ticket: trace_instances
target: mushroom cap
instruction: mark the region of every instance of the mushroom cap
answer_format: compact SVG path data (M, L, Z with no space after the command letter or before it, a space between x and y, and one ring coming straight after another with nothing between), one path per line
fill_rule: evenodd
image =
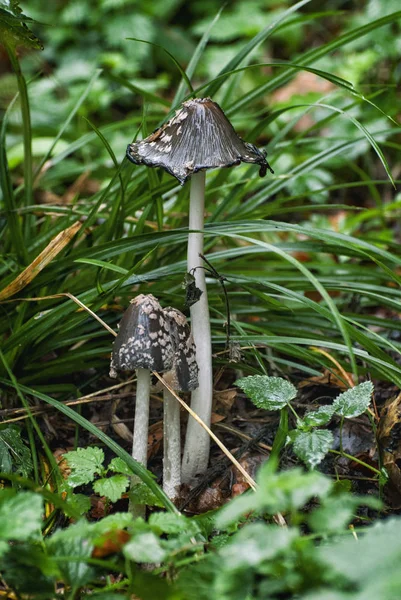
M139 165L143 164L153 167L161 167L177 178L182 186L193 173L211 168L231 167L242 162L258 164L260 168L259 174L263 177L268 169L273 172L265 157L265 153L261 151L252 144L243 141L238 135L220 107L209 98L187 100L169 121L143 140L127 145L127 156L130 161Z
M171 339L174 351L173 368L166 376L170 375L169 379L171 387L176 390L185 391L192 391L198 387L198 366L196 360L196 349L192 334L186 318L183 313L172 307L168 307L163 310L169 323Z
M117 370L124 371L133 371L139 368L149 369L158 372L169 371L173 366L174 350L170 334L170 324L165 315L163 310L158 301L153 295L145 295L141 294L132 300L130 305L125 312L120 323L118 333L113 345L110 369L110 377L117 377Z

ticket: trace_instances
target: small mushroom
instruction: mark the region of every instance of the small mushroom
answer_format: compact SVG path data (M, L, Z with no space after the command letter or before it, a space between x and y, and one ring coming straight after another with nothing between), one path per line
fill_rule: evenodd
M132 372L136 370L137 376L136 402L132 452L132 457L145 466L147 465L147 456L150 388L150 371L163 372L170 370L173 366L174 352L170 334L170 326L158 301L153 295L145 295L141 294L132 300L130 305L124 314L120 323L118 334L114 342L110 368L110 377L117 377L117 371L125 371Z
M136 164L162 168L175 177L182 185L191 177L189 218L188 257L187 266L190 273L194 272L196 287L203 291L199 301L191 306L191 325L196 347L196 356L199 367L199 387L192 392L191 407L206 424L210 426L213 388L212 383L212 357L210 324L205 275L204 270L199 267L199 255L203 253L204 206L205 198L205 169L229 167L242 163L251 163L259 165L259 175L264 176L268 169L273 172L265 157L265 153L240 138L217 103L208 98L202 98L185 101L171 119L145 139L128 145L127 156L130 161ZM183 459L182 472L183 481L187 482L198 473L203 472L207 467L209 456L209 435L190 417L188 423Z
M166 318L170 325L171 340L174 351L173 369L162 376L173 390L187 392L198 388L198 366L196 360L196 350L192 335L186 318L181 312L172 307L168 307L163 310ZM174 498L181 483L181 452L180 419L180 406L177 400L165 387L163 393L164 410L163 431L164 456L163 463L163 489L170 498Z

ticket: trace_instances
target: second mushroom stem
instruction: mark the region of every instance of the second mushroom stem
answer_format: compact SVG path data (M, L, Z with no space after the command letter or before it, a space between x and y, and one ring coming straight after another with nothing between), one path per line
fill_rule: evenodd
M165 388L163 392L164 415L163 424L163 443L164 447L163 470L163 488L165 492L170 498L174 498L178 495L179 487L181 483L181 451L180 428L180 404L172 394Z
M133 438L132 457L146 467L147 463L148 434L149 420L150 379L150 371L147 369L139 368L137 371L137 386L136 399L135 414Z
M211 419L213 385L212 372L212 355L210 323L208 301L204 269L200 268L201 260L199 254L203 254L203 246L204 236L203 232L191 232L188 238L188 259L187 264L188 272L194 272L196 286L202 291L201 298L190 308L191 320L191 328L196 347L196 356L199 369L199 387L191 393L191 407L209 427ZM191 417L189 417L183 454L182 471L182 479L184 483L190 481L196 474L204 472L208 466L210 441L208 433ZM190 192L189 223L189 230L204 230L205 180L205 171L200 171L192 176Z

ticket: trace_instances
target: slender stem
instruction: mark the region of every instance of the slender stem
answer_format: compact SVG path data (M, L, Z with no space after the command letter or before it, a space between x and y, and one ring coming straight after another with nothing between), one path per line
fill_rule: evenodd
M199 255L203 253L203 233L190 233L188 239L188 272L194 272L196 286L203 292L199 300L190 308L192 332L196 347L196 354L199 371L199 387L191 393L191 409L210 427L211 417L213 385L212 374L212 356L210 323L207 293L204 269L199 269L201 259ZM210 442L208 434L193 418L189 417L183 454L182 473L182 482L188 482L197 474L205 471L208 466ZM204 230L205 172L198 172L192 176L190 193L189 230Z
M163 433L164 458L163 459L163 491L171 498L176 498L178 491L178 487L181 483L181 451L180 428L180 406L178 402L165 387L163 391L164 410Z
M147 463L148 432L149 418L150 377L150 370L139 368L141 369L137 369L137 379L136 402L134 428L133 436L132 457L146 467Z
M381 471L361 460L357 458L356 457L344 452L333 450L335 449L330 449L329 452L342 456L351 460L361 465L380 476L381 475Z
M16 75L20 97L23 129L24 157L24 177L25 199L26 206L32 204L33 181L32 162L31 137L31 127L30 110L28 94L26 82L21 70L17 56L14 49L8 46L7 47L9 58Z
M344 452L343 443L343 432L344 420L344 416L341 417L341 418L339 430L339 438L340 452L342 453Z
M132 453L132 457L144 466L147 467L148 430L149 424L149 409L150 387L150 371L147 369L139 368L137 371L137 378L136 401ZM129 511L136 517L145 517L145 506L136 504L129 502ZM131 477L131 488L141 480L136 476Z

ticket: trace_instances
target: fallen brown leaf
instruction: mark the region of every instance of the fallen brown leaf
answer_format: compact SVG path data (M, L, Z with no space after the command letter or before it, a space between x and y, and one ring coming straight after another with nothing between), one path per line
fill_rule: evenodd
M78 221L55 236L41 253L8 285L4 289L0 291L0 300L4 300L14 295L23 289L59 254L75 235L81 227L81 223Z

